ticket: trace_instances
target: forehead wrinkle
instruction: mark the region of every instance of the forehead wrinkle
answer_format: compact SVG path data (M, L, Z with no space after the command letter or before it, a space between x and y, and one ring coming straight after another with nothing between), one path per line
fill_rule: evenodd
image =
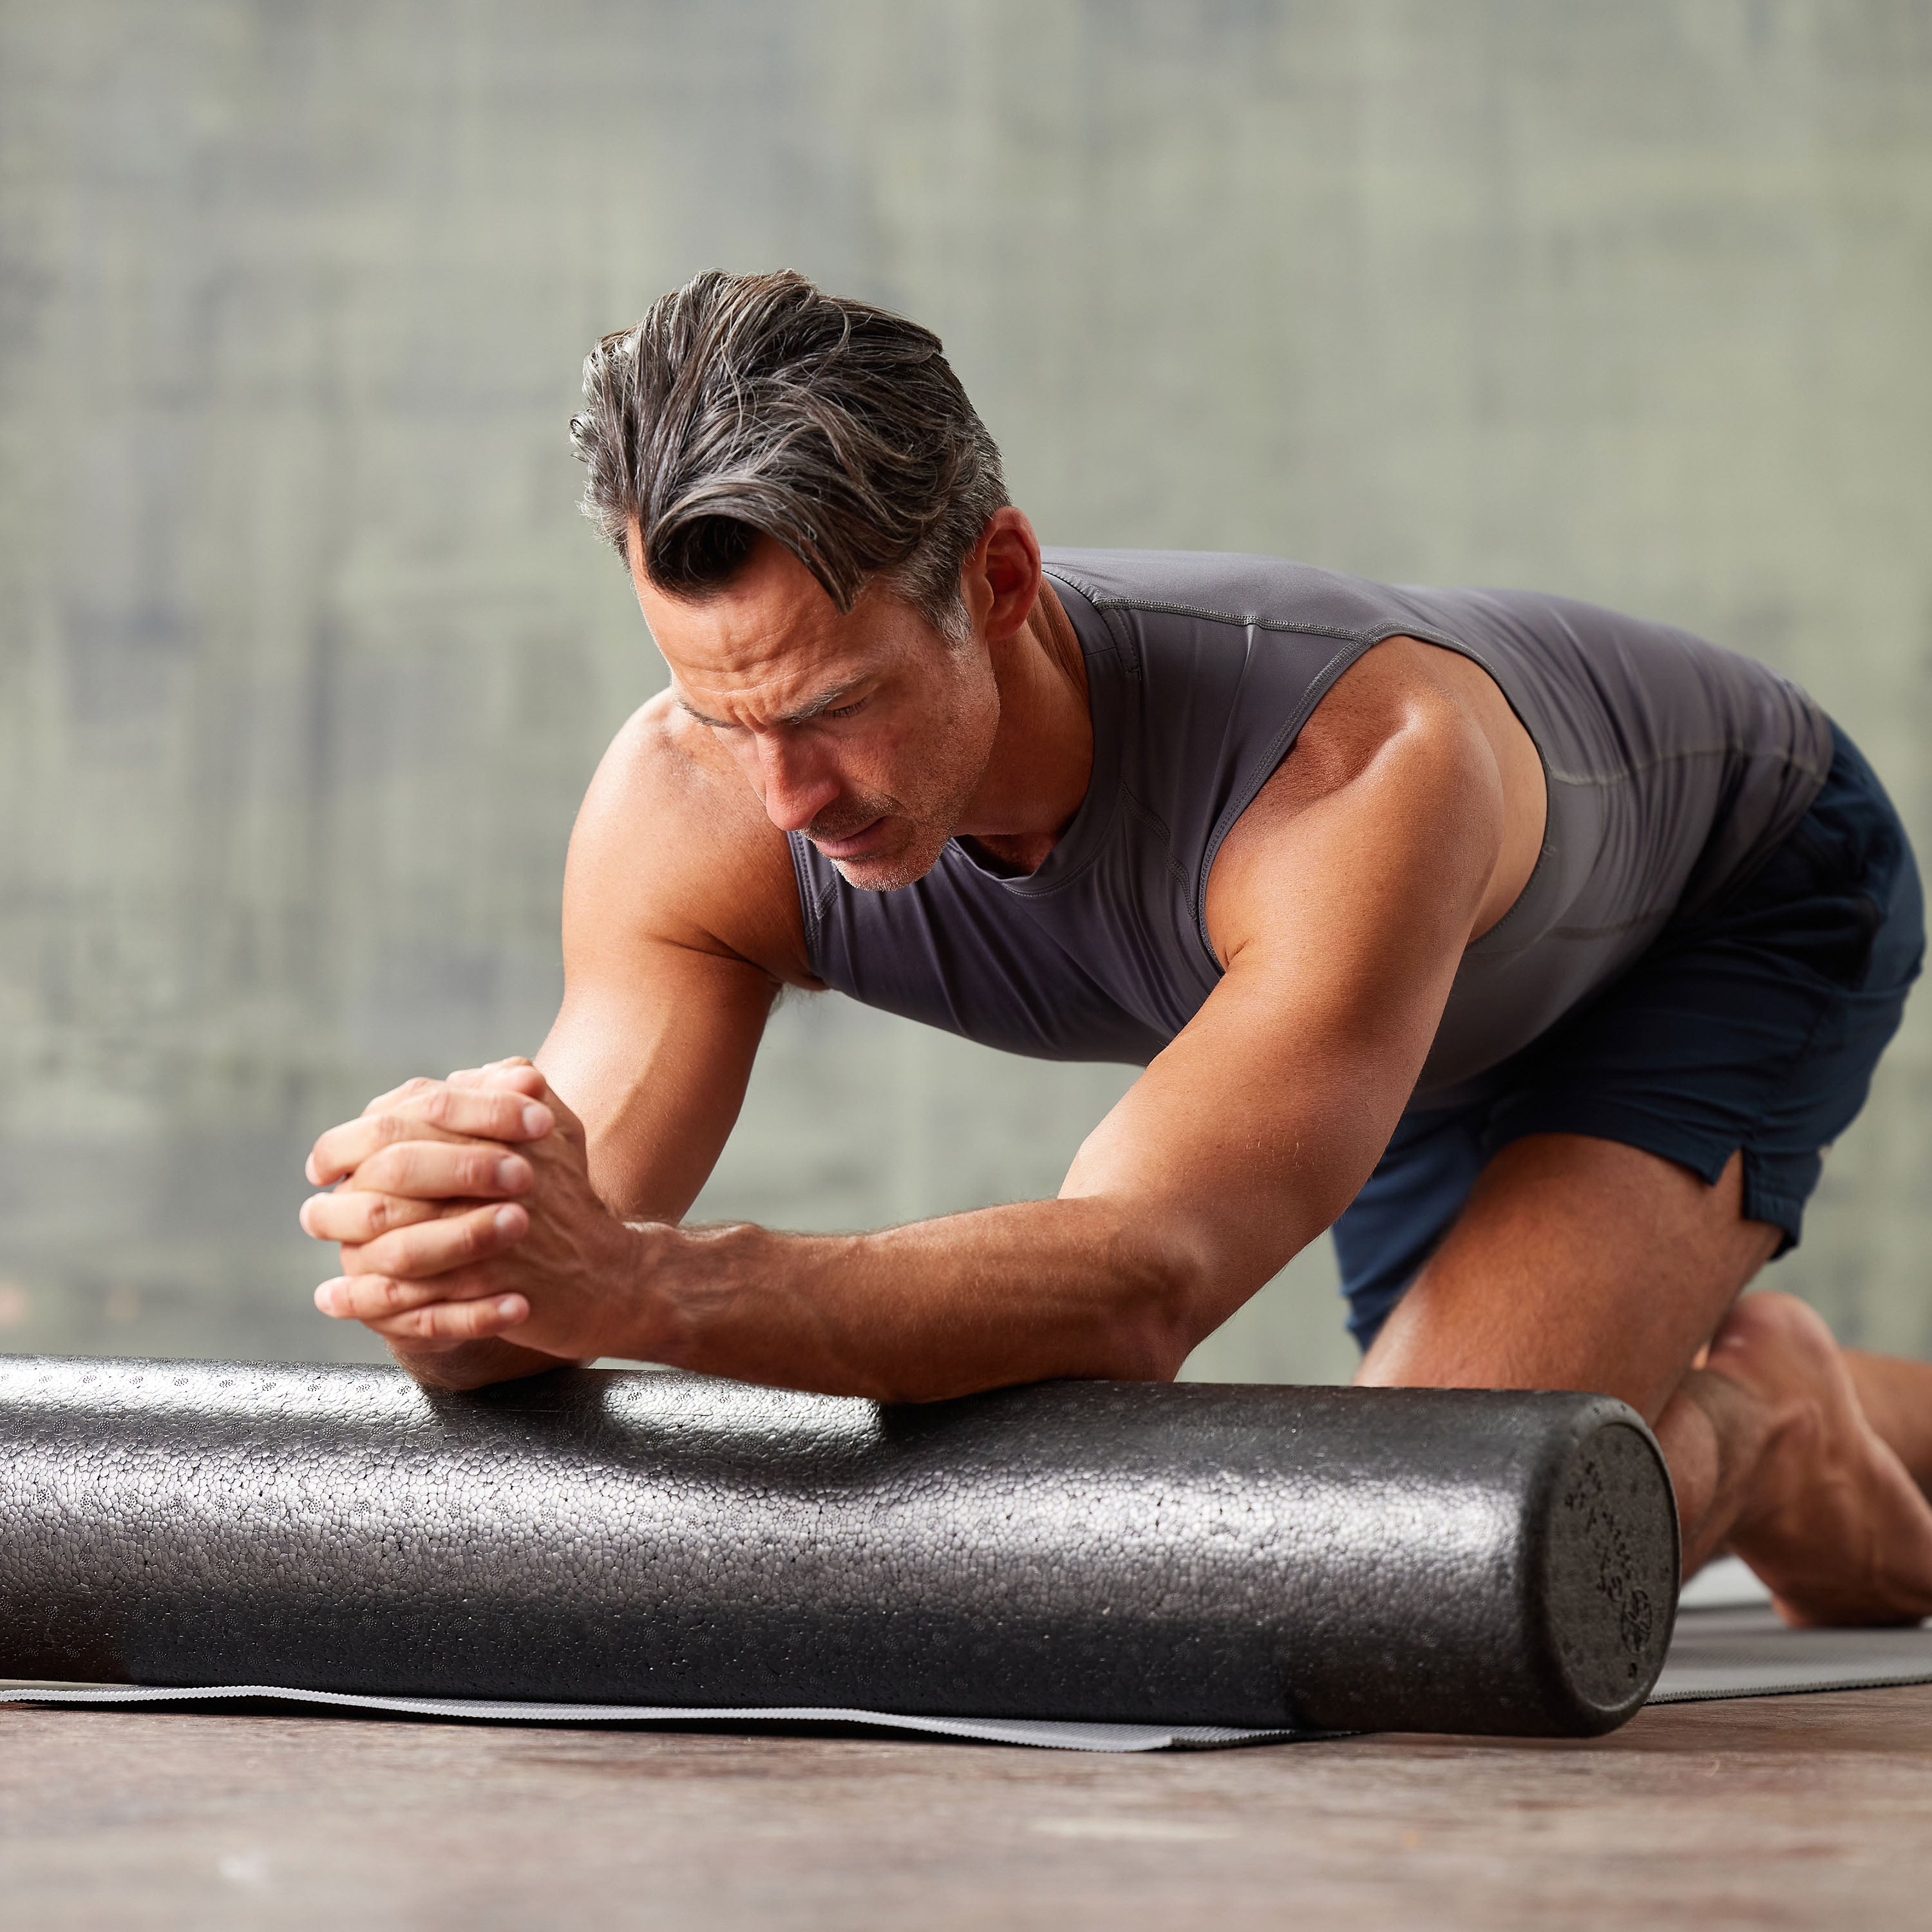
M772 722L782 726L796 726L806 723L837 705L863 678L848 680L802 704L778 713ZM681 689L674 688L674 701L689 716L706 725L732 729L730 721L712 717L695 706Z
M675 700L688 715L710 726L736 728L730 718L715 716L684 688L688 681L705 706L751 715L760 729L805 725L889 668L897 637L878 635L876 616L855 628L826 610L770 608L766 600L735 597L727 592L698 602L662 598L667 635L652 634L671 671ZM640 586L647 620L661 599L652 586Z

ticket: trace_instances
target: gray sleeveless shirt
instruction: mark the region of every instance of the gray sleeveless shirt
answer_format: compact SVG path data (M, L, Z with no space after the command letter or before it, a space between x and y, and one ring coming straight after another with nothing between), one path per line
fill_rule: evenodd
M801 834L790 838L811 966L823 981L860 1000L1009 1051L1049 1058L1146 1063L1189 1022L1222 976L1204 926L1205 886L1217 849L1339 676L1376 641L1401 633L1454 650L1478 663L1498 684L1540 753L1548 787L1547 829L1538 862L1512 909L1466 951L1414 1097L1434 1106L1526 1045L1634 960L1675 913L1703 907L1751 872L1801 818L1824 780L1833 752L1830 723L1805 694L1772 671L1684 634L1569 601L1523 592L1384 586L1268 558L1207 553L1048 550L1046 568L1081 642L1094 735L1092 777L1083 804L1043 864L1030 875L1006 877L954 840L924 879L889 893L854 889Z

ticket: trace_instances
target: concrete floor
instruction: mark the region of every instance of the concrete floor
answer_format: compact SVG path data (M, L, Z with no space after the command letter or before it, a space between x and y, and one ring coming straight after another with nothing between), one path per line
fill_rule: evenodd
M0 1920L12 1928L500 1928L549 1927L1043 1928L1346 1924L1352 1928L1919 1926L1932 1917L1932 1687L1653 1708L1614 1737L1584 1744L1383 1738L1202 1755L1118 1757L825 1736L604 1732L190 1713L0 1711Z

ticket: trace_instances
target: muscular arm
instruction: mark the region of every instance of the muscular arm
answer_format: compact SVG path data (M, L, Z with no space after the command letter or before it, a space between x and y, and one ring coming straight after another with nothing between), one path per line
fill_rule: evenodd
M668 994L654 1025L665 1087L638 1079L623 1008L590 1002L545 1049L559 1094L588 1106L591 1168L605 1199L656 1218L629 1230L596 1291L569 1287L568 1244L530 1239L481 1264L454 1269L424 1228L404 1228L369 1244L362 1264L404 1293L400 1322L427 1338L460 1331L478 1297L509 1286L529 1307L506 1330L520 1342L564 1356L612 1352L796 1387L922 1400L1052 1376L1162 1376L1342 1210L1372 1168L1414 1085L1465 944L1514 898L1504 784L1493 745L1445 674L1432 677L1384 646L1352 670L1222 848L1208 887L1208 920L1226 976L1199 1012L1082 1148L1059 1196L861 1235L802 1238L749 1227L686 1231L667 1224L687 1204L735 1114L762 1005L699 945L686 988L704 988L709 1046L681 1059L680 996ZM554 1136L532 1149L536 1202L559 1168ZM722 1066L729 1089L722 1099L696 1091Z
M519 1150L523 1174L498 1185L494 1162L504 1150L478 1138L526 1138L513 1125L526 1096L566 1102L594 1196L619 1222L679 1222L702 1187L734 1124L767 1015L783 984L810 984L788 850L742 785L662 698L632 718L599 765L573 833L563 894L564 1000L536 1063L545 1079L513 1070L453 1076L458 1086L423 1081L375 1101L362 1125L372 1136L390 1123L398 1138L383 1154L392 1168L424 1156L405 1138L424 1134L475 1148L476 1175L458 1174L455 1196L498 1195L514 1203L530 1184L534 1147ZM600 1340L581 1350L546 1350L463 1326L396 1321L374 1310L374 1324L405 1365L428 1381L465 1386L555 1366L558 1360L613 1351ZM315 1198L303 1216L311 1234L350 1240L426 1223L447 1212L447 1203L371 1193L382 1174L367 1168L349 1192ZM478 1253L494 1233L522 1240L526 1221L493 1228L488 1208L468 1216ZM399 1293L391 1314L408 1310L412 1298Z
M564 1001L536 1063L584 1124L592 1184L609 1208L626 1220L679 1222L704 1185L735 1122L766 1017L782 986L811 984L789 850L737 778L712 756L702 734L660 699L635 718L603 762L580 812L566 870L563 908Z
M1226 844L1210 884L1209 928L1228 970L1210 999L1084 1144L1055 1201L1017 1204L858 1236L797 1238L744 1226L664 1246L653 1258L652 1334L659 1358L760 1380L902 1399L928 1399L1052 1376L1171 1376L1188 1352L1342 1211L1372 1168L1414 1084L1465 944L1486 923L1503 836L1503 803L1494 758L1467 718L1432 694L1394 700L1372 688L1312 730Z

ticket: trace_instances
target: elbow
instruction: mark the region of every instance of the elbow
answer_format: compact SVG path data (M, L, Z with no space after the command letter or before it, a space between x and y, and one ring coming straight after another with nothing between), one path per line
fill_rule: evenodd
M1143 1228L1123 1231L1115 1240L1112 1274L1118 1289L1110 1328L1110 1379L1172 1382L1194 1348L1215 1324L1204 1321L1203 1312L1213 1303L1218 1271L1209 1244L1192 1230L1172 1228L1155 1233Z

